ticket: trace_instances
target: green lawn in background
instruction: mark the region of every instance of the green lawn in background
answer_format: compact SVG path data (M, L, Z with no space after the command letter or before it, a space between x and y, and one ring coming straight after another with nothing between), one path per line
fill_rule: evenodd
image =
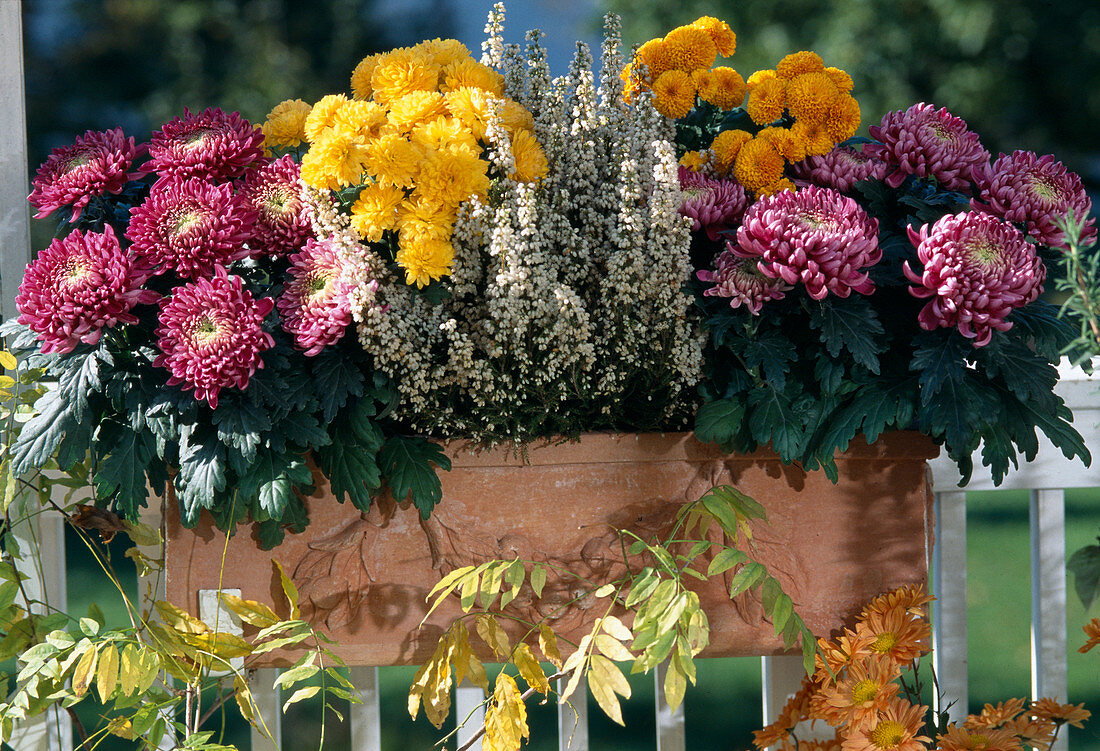
M970 711L979 711L984 702L999 702L1014 696L1028 697L1030 689L1030 604L1028 499L1027 491L995 491L968 493L968 587ZM689 747L693 751L732 751L749 748L752 730L760 726L760 661L754 658L700 660L698 685L688 690L685 712ZM1069 700L1076 703L1084 702L1098 719L1070 736L1072 751L1100 751L1100 649L1083 656L1075 650L1084 641L1081 625L1100 612L1100 604L1086 615L1073 592L1071 579L1068 583ZM651 676L632 676L634 699L624 704L625 730L607 720L593 703L589 708L591 748L596 751L643 751L655 748L655 725ZM382 670L383 747L386 751L427 750L441 735L423 717L411 723L406 710L406 693L415 671L412 667ZM112 624L127 622L113 587L100 573L81 542L70 533L69 611L83 615L92 601L98 602ZM1081 546L1093 543L1100 532L1100 489L1066 492L1067 556ZM305 751L317 746L319 705L308 702L292 708L284 722L284 748ZM551 751L557 747L554 707L529 704L532 732L531 751ZM351 748L347 723L332 722L326 730L325 747L337 751ZM227 714L227 741L247 745L247 729L232 710ZM126 547L113 544L112 557L127 579L133 597L133 569L122 555ZM135 748L132 744L111 740L99 747L103 751ZM346 705L336 704L345 715ZM88 720L95 713L88 706Z

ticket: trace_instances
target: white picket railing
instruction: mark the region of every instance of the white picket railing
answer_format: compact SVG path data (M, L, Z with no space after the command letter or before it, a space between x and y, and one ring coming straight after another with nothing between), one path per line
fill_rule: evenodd
M1032 697L1051 696L1066 701L1066 666L1064 489L1100 486L1100 471L1066 461L1049 443L1042 448L1039 459L1013 472L1002 487L1031 490L1032 578ZM26 133L20 2L0 1L0 250L0 307L4 320L15 315L14 298L23 269L30 258ZM934 551L934 663L945 700L956 702L952 715L965 715L967 703L966 571L966 492L955 487L958 477L953 465L943 458L932 462L936 502L936 543ZM60 517L49 514L34 516L15 531L23 546L33 542L46 551L41 568L26 568L29 592L63 609L66 597L64 537ZM355 667L350 673L364 703L350 708L351 740L353 751L381 750L381 732L378 667ZM1077 416L1076 423L1094 454L1100 455L1100 382L1066 368L1059 391ZM762 699L764 723L774 719L789 695L797 689L802 673L800 657L762 658ZM72 733L67 716L52 714L22 726L12 744L21 751L43 751L72 748ZM664 676L655 670L657 748L661 751L683 751L686 747L683 708L670 712L659 689ZM559 750L582 751L588 748L587 705L582 688L574 698L577 711L564 706L559 712ZM250 684L263 717L280 747L280 696L272 686L278 671L264 668L253 673ZM480 689L463 685L456 690L457 717L466 717L483 699ZM253 731L252 751L269 750L273 744ZM988 489L991 485L978 471L968 490ZM1062 751L1067 747L1064 738L1058 741ZM471 731L459 736L460 746Z

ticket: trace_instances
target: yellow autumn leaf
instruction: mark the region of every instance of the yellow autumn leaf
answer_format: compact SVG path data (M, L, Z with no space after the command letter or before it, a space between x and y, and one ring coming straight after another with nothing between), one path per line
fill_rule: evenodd
M127 644L122 649L119 660L119 687L123 696L133 696L142 675L142 671L139 661L140 648L134 644Z
M296 620L300 618L300 610L298 604L298 590L290 578L286 573L281 564L273 559L272 562L279 572L281 585L290 607L292 620Z
M665 699L671 711L675 711L682 703L686 690L687 679L677 654L675 653L669 662L665 673L664 686Z
M7 370L15 370L18 364L16 358L8 351L4 350L0 350L0 366Z
M601 621L601 627L603 631L620 641L631 641L634 637L630 629L625 626L620 619L613 615L607 615Z
M107 643L100 652L96 674L96 688L102 703L106 703L117 685L119 676L119 653L114 644Z
M450 691L452 683L451 662L454 650L452 635L449 631L439 641L431 659L419 669L410 688L408 700L408 709L411 717L415 719L421 704L423 704L425 715L435 727L440 728L450 711Z
M181 609L165 601L156 601L154 605L163 622L172 629L180 633L189 634L198 634L207 633L211 630L208 625Z
M526 643L519 643L513 653L513 661L519 673L530 687L544 695L548 693L550 688L547 678L532 650Z
M479 614L476 619L475 624L477 632L484 642L499 656L506 656L511 652L510 642L507 635L494 617L488 614Z
M484 738L483 751L518 751L521 745L522 739L529 737L526 707L514 679L506 673L502 672L497 676L492 699L486 710L485 723L486 730Z
M607 634L600 633L594 638L594 644L597 650L604 655L614 661L632 661L634 656L619 640Z
M252 696L246 680L242 676L238 675L234 677L234 692L235 698L242 715L246 721L251 723L255 716Z
M237 635L223 632L202 634L189 634L181 635L185 642L206 654L222 659L229 659L248 656L253 652L252 645Z
M562 657L559 650L556 636L550 627L545 623L539 623L539 645L540 649L547 661L551 662L558 670L562 670Z
M589 664L588 677L588 683L590 691L601 708L609 718L621 726L625 726L621 712L621 707L617 695L621 695L625 698L630 698L631 692L629 684L617 666L607 658L600 655L593 655Z
M469 634L463 622L457 620L451 628L453 648L452 658L455 674L454 681L456 685L461 684L464 679L486 691L489 689L487 674L483 664L473 652L469 639Z
M72 687L73 693L77 696L82 696L88 691L90 684L94 677L98 658L97 653L94 646L89 645L76 664L72 679Z
M159 531L148 525L138 522L132 522L128 520L123 520L122 524L126 533L136 546L154 546L161 545L162 539Z
M265 604L254 600L246 600L232 594L220 593L219 597L229 610L238 615L245 623L262 629L274 625L281 620L273 610Z

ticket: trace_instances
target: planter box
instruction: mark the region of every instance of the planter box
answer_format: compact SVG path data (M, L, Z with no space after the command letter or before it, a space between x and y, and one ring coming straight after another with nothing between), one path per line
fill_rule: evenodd
M917 433L894 433L869 446L858 439L837 461L841 480L835 486L822 474L782 465L773 453L761 451L745 456L724 456L716 446L698 442L689 434L585 435L579 443L531 446L526 462L505 448L476 453L460 442L445 447L454 469L442 473L443 499L429 520L421 520L415 509L383 497L367 515L333 500L324 482L307 501L311 526L273 551L262 551L244 528L229 541L224 571L220 563L225 539L206 516L194 531L181 527L174 501L169 503L166 563L168 600L197 613L200 589L240 588L244 597L283 605L281 590L269 560L276 557L299 587L303 614L339 642L338 652L352 665L416 664L427 660L443 627L459 612L456 598L419 630L428 591L447 571L493 558L524 558L552 562L594 580L621 572L618 541L611 528L627 527L643 534L667 529L679 505L696 499L714 485L731 484L766 506L770 524L756 524L757 556L779 580L812 631L824 636L850 621L868 599L892 587L926 583L932 531L932 495L926 460L938 453L931 440ZM712 628L707 656L764 655L783 651L754 595L742 595L731 602L719 581L698 588ZM571 582L551 577L539 601L527 590L510 607L522 618L552 612L573 597ZM584 632L589 603L582 601L559 616L555 628L567 638Z

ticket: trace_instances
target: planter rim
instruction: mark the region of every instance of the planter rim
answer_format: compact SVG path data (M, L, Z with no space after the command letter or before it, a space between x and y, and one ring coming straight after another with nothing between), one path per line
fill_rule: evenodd
M691 432L635 433L594 432L581 434L578 440L560 439L539 439L520 449L507 444L486 448L469 440L457 439L444 442L443 447L454 468L467 467L501 467L627 463L643 463L726 460L736 462L780 462L778 455L770 449L760 449L747 454L728 454L718 444L701 442ZM847 450L835 454L837 461L890 461L903 458L933 459L939 454L939 448L929 436L916 431L896 431L882 434L876 442L868 445L861 435L852 440Z

